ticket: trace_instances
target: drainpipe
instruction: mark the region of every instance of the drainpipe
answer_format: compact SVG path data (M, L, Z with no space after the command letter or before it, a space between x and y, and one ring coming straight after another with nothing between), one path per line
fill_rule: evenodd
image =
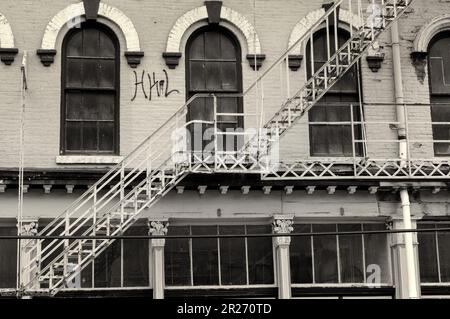
M391 32L393 59L393 71L396 107L396 111L398 126L399 150L399 155L401 162L401 166L403 167L407 164L408 154L406 131L404 97L401 64L399 33L398 21L394 21L392 25ZM406 268L409 294L408 294L409 298L419 298L418 286L416 272L416 267L413 242L413 234L409 232L403 234L404 238L406 259ZM400 193L403 217L403 225L404 229L412 229L409 194L407 188L401 188Z

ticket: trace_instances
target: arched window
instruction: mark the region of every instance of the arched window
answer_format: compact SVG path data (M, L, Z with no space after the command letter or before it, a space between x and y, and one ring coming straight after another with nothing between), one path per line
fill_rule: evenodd
M450 122L450 30L437 35L430 43L428 52L429 54L429 79L430 91L431 111L433 126L434 151L436 156L450 156L450 143L444 142L435 142L441 140L450 140L450 125L444 124L439 124L439 122Z
M198 93L214 93L221 94L242 93L241 49L238 40L231 32L220 26L211 25L198 30L189 38L186 48L186 73L187 99ZM214 114L213 98L196 99L189 107L188 121L197 120L212 121ZM242 99L238 97L219 97L218 102L218 113L242 113ZM199 132L203 133L208 128L212 126L204 124L197 130L200 125L195 124L190 126L192 138L191 143L193 151L202 151L208 143L212 142L206 133L199 143L199 139L195 137ZM219 116L218 121L218 129L225 132L235 130L243 127L243 116ZM226 143L226 147L219 145L218 149L236 150L240 142L235 135L227 136L226 141L219 141L219 144Z
M82 24L80 28L74 28L64 37L62 55L62 97L61 154L118 154L119 150L119 57L119 46L118 39L110 29L98 23L92 22L87 22Z
M360 121L360 99L358 86L359 76L359 70L357 65L351 68L325 95L309 112L310 150L311 156L331 156L335 157L348 156L353 156L351 113L351 107L353 107L354 119L355 122ZM314 58L314 73L328 60L327 45L327 39L326 28L314 34L313 42ZM307 74L309 79L311 75L311 52L309 41L306 48ZM339 46L343 45L349 38L349 34L343 30L339 30L338 37ZM329 35L330 47L330 56L334 55L335 49L334 30L330 31ZM355 139L360 139L361 135L361 125L355 124L353 127ZM362 143L355 143L355 155L359 156L362 152Z

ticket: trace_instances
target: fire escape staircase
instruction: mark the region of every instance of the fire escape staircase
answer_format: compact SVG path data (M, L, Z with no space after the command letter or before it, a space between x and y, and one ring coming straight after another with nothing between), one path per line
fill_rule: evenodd
M216 160L197 156L186 151L181 153L174 145L185 145L186 141L182 134L173 134L186 129L186 116L189 105L198 95L191 99L157 130L143 142L120 163L114 167L59 216L50 222L39 234L28 254L27 262L21 266L21 286L18 292L24 295L39 295L52 296L63 289L72 287L75 278L80 275L81 271L112 244L115 239L106 236L116 236L124 233L137 219L140 214L147 210L174 187L187 175L192 172L202 172L213 173L220 171L254 172L260 170L264 165L260 163L258 152L254 152L255 148L270 148L270 143L291 128L361 57L380 35L384 31L409 8L412 1L404 0L385 0L377 1L381 14L374 17L364 18L367 14L359 1L346 1L342 0L329 7L319 21L288 50L274 65L287 61L288 54L296 46L311 39L314 32L323 25L331 28L333 19L337 31L337 13L340 7L347 6L355 8L360 19L360 25L353 25L350 38L346 43L339 47L334 42L335 48L334 53L307 81L304 86L288 99L270 120L264 126L266 133L257 137L256 145L252 138L237 153L236 162L222 161L219 166ZM273 67L272 65L252 86L259 84ZM217 97L213 97L215 108L215 122L217 118ZM81 239L74 239L69 236L85 236ZM63 240L51 236L67 236ZM97 236L94 240L91 236Z

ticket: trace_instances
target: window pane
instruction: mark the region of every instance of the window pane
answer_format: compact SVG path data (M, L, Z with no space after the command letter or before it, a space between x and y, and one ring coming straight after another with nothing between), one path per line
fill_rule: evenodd
M0 240L0 288L16 288L16 283L17 255L17 240L4 240ZM17 235L17 228L13 226L9 227L0 227L0 235L7 236L13 236Z
M221 50L222 58L225 59L236 60L237 58L236 53L236 49L235 45L231 39L226 36L227 35L222 34L221 37Z
M365 264L367 279L368 283L372 283L369 277L374 273L374 269L380 269L380 279L382 283L391 283L391 268L389 259L388 240L388 234L364 234L365 259L366 265ZM369 231L386 230L385 224L363 224L363 231Z
M120 287L121 281L121 240L117 240L110 246L94 260L94 275L95 279L94 286L97 287Z
M237 89L237 78L236 63L234 62L223 62L222 65L221 82L222 80L222 89L225 90L236 91Z
M218 244L217 239L211 238L207 238L205 239L192 239L193 270L194 281L194 285L216 285L219 283L218 262ZM192 226L192 235L217 235L217 226Z
M314 256L315 282L318 283L338 283L337 253L336 236L331 235L329 236L316 236L313 238ZM313 227L313 232L336 232L336 224L315 224Z
M189 239L167 239L165 249L165 281L167 286L176 286L191 285L191 273L189 247ZM169 228L168 235L189 235L189 227L187 226L182 227L178 226L170 226Z
M300 237L293 236L295 237L291 237L290 252L291 274L291 279L292 283L313 283L312 257L311 236ZM311 224L295 224L294 227L294 233L311 233Z
M243 238L221 238L220 243L221 276L221 281L222 285L245 285L247 281L246 278L246 264L245 243L245 239ZM221 235L245 234L245 226L220 226L219 231Z
M98 77L99 81L98 86L102 88L114 88L115 86L115 60L99 60L98 63Z
M97 126L97 122L83 122L83 150L89 150L96 151L98 148L98 140L97 135L98 131Z
M66 122L66 130L65 134L66 142L66 149L69 150L80 150L82 149L81 144L82 137L81 132L81 123L79 122Z
M220 33L216 32L206 32L205 35L205 53L206 59L217 59L221 58L220 41Z
M94 57L99 56L99 32L98 30L93 28L88 28L90 29L84 29L84 37L83 41L84 47L84 55L87 56Z
M209 90L221 90L222 88L221 67L222 62L205 62L206 82L206 89Z
M441 277L441 282L450 282L450 245L449 247L450 239L450 231L444 232L438 232L439 252L440 269ZM438 228L450 228L450 224L438 224Z
M96 102L97 110L98 108L98 113L96 118L99 120L114 120L114 113L115 95L113 94L97 94Z
M274 284L274 279L273 256L272 241L271 237L263 238L265 237L255 237L251 238L248 238L248 256L249 278L249 284ZM272 231L270 225L261 225L255 226L247 226L247 234L270 234Z
M81 115L81 119L86 120L95 120L99 119L99 100L100 96L94 93L84 93L83 95L83 99Z
M149 287L149 239L134 239L132 240L123 240L123 280L124 286L131 287ZM133 226L124 233L129 236L134 235L143 236L148 235L148 226Z
M190 80L189 82L190 90L198 91L201 90L205 90L206 86L205 79L205 69L204 62L197 62L191 61L190 64Z
M72 59L68 58L66 64L67 62L66 79L66 87L81 87L82 83L82 73L83 64L81 60L79 59Z
M436 236L436 232L420 232L417 234L418 238L418 249L419 255L420 275L421 281L426 283L435 282L439 282L438 266L437 257ZM426 229L435 228L435 224L427 224L424 223L416 225L418 229Z
M363 251L362 246L362 235L339 235L339 248L340 260L341 282L344 283L364 283L364 278ZM361 224L339 224L338 227L339 232L361 231Z
M100 32L100 38L99 53L98 51L99 56L104 57L115 57L115 46L113 41L106 33L102 32Z
M195 38L192 42L190 48L190 54L189 58L192 59L204 59L205 55L204 54L204 34L201 34Z
M311 151L311 155L314 156L321 156L329 154L329 148L327 134L327 130L326 126L320 125L310 125L310 129Z
M82 110L83 98L81 93L77 92L66 93L66 119L71 119L75 120L78 119L82 119L82 113L81 115Z
M83 61L83 69L82 86L86 88L94 88L99 87L98 83L99 63L96 59L88 59Z
M114 151L114 123L108 122L100 122L99 125L99 150L102 151Z
M82 31L80 30L73 34L69 41L67 43L67 55L70 56L81 56L82 54Z

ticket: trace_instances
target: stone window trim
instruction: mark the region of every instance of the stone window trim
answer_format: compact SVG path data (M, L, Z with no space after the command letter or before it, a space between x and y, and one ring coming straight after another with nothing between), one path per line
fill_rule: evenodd
M428 55L428 48L430 43L435 36L442 32L446 31L450 31L450 14L445 14L436 17L431 20L422 27L417 34L413 44L413 50L411 54L411 58L415 61L420 60L425 60Z
M289 48L293 47L297 41L301 39L310 29L314 24L322 18L326 11L325 8L322 8L317 10L310 12L296 24L292 30L289 38L288 47ZM289 55L289 66L292 71L297 71L301 66L304 57L304 53L307 43L309 39L308 39L292 49ZM348 30L351 24L357 28L361 26L362 22L356 14L352 14L350 11L340 8L339 11L339 28L346 30Z
M124 158L123 156L114 156L110 155L104 156L99 156L79 155L65 155L61 156L57 156L55 160L57 164L62 164L60 165L69 164L85 164L106 165L117 164L121 162Z
M44 66L50 66L54 61L54 57L57 53L56 48L57 37L66 24L69 29L75 27L86 20L85 13L85 8L82 1L68 6L59 12L50 20L45 29L40 48L37 52ZM131 68L135 68L139 65L144 53L141 49L138 33L132 21L120 10L107 4L100 2L98 12L98 16L106 19L118 26L122 33L126 43L126 47L125 56Z
M183 38L191 26L200 21L208 21L209 17L207 7L208 6L204 5L203 6L195 8L187 12L177 19L168 36L165 53L164 51L162 55L166 62L167 66L171 69L175 69L179 65L179 60L182 56L182 52L184 52L183 43ZM222 6L220 12L220 20L219 24L226 22L231 24L239 30L240 30L245 39L247 46L247 59L250 65L254 70L258 70L261 66L265 58L265 54L262 54L261 45L258 34L253 26L247 18L240 13L228 7ZM256 57L256 64L254 62Z
M0 60L6 65L11 65L14 61L15 57L18 53L18 49L15 46L14 42L14 38L11 26L9 22L4 15L0 12Z

